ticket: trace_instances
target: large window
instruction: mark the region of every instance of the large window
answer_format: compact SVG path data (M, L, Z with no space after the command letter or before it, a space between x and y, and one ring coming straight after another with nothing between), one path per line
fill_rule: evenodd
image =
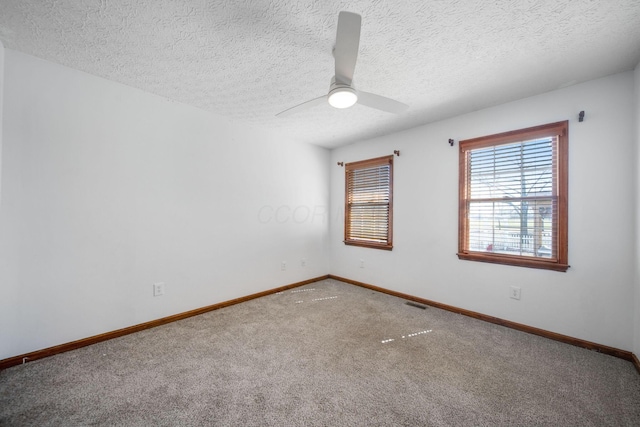
M393 170L393 155L345 164L346 180L345 199L345 244L390 250L392 249L392 192Z
M567 190L568 122L564 121L460 142L459 189L459 242L458 257L462 259L564 271L568 269L567 240Z

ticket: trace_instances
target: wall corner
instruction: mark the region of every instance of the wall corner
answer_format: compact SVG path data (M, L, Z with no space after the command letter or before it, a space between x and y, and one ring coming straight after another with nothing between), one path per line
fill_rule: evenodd
M634 76L635 110L634 114L635 148L635 214L636 221L635 226L635 273L634 277L633 332L633 346L634 360L639 371L640 371L640 363L638 363L640 356L640 262L638 258L640 255L640 220L639 216L640 212L640 62L635 66Z

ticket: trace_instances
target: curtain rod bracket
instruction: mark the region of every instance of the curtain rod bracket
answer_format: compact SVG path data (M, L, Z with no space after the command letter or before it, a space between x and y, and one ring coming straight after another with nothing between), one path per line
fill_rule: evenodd
M344 166L344 162L337 162L337 165L343 167Z
M454 140L452 139L448 139L448 142L450 146L453 146L454 144Z
M394 150L394 154L397 156L400 156L400 151L398 150Z
M582 111L580 111L578 117L579 122L583 122L584 120L585 113L584 110Z

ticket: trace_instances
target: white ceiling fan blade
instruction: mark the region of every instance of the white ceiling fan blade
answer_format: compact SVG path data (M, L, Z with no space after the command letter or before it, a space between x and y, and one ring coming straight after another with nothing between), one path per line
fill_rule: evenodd
M371 93L362 91L358 91L358 103L366 106L387 112L397 114L401 113L407 110L409 107L408 105L395 100Z
M361 27L361 16L357 14L343 11L339 13L337 29L336 42L334 51L335 63L335 75L336 83L351 85L355 68L358 53Z
M324 102L327 100L327 94L322 96L302 103L276 114L277 117L285 117L298 112L306 109L311 108Z

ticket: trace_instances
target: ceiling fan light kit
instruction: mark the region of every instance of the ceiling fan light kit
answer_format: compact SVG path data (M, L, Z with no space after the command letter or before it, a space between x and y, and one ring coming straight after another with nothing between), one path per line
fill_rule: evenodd
M407 109L407 105L386 97L363 91L356 91L353 85L353 78L359 47L361 24L361 15L344 11L339 13L335 46L333 53L335 60L335 74L332 80L328 94L302 103L276 114L279 117L284 117L320 104L326 100L332 107L340 109L348 108L359 102L359 103L368 107L395 114L401 113Z
M330 90L328 97L328 101L331 106L335 108L341 109L348 108L352 106L356 103L358 99L357 92L353 88L344 86L339 86Z

